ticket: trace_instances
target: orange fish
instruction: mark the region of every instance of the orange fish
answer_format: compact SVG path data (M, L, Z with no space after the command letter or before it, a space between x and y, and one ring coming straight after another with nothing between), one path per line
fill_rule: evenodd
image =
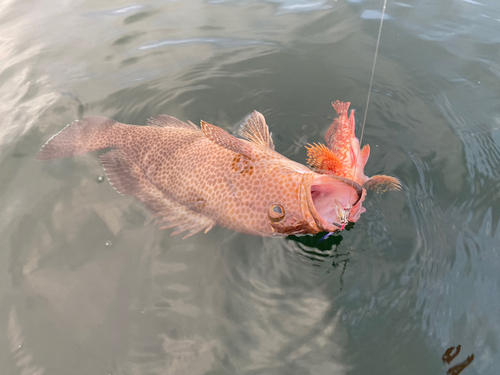
M348 117L349 102L340 102L338 100L332 104L338 115L325 134L326 146L322 144L314 144L306 146L308 154L307 162L315 171L319 173L343 177L354 181L363 187L363 193L362 197L355 207L352 207L349 221L355 222L365 210L361 205L364 200L366 193L365 189L370 189L379 192L384 192L388 190L401 190L401 184L398 179L390 176L381 175L377 175L370 178L364 174L364 168L370 155L370 147L366 144L361 150L359 141L355 135L355 125L354 110Z
M208 231L216 224L238 231L255 235L268 236L315 233L326 231L331 232L343 229L348 219L349 209L361 199L362 189L359 184L344 177L315 173L305 166L290 160L274 151L274 145L263 115L255 111L240 125L239 135L245 139L238 138L218 127L202 121L201 128L166 115L157 116L148 120L147 126L127 125L102 117L86 117L69 125L50 139L37 154L37 159L44 160L65 157L105 148L113 148L109 152L102 154L100 159L110 183L121 194L134 196L149 208L164 228L177 228L172 234L188 231L186 237L201 231Z

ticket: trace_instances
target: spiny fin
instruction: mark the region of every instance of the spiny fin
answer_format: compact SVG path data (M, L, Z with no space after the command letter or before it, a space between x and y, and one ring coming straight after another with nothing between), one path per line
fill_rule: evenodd
M342 163L338 157L329 149L323 144L315 144L309 144L305 146L307 150L307 164L313 168L320 173L331 173L337 175L342 175Z
M157 223L164 223L160 229L176 227L172 235L187 231L189 232L184 238L188 237L202 230L208 232L216 223L213 219L192 210L172 199L168 197L154 185L150 181L136 164L130 161L124 153L120 150L113 150L105 154L101 155L100 159L110 182L115 189L122 194L127 195L132 195L145 204L153 213L154 217L158 217Z
M71 156L113 146L113 128L118 125L123 125L116 121L108 118L96 116L87 116L66 126L65 128L50 138L36 155L36 159L41 160L47 160Z
M249 143L230 134L221 128L208 123L204 121L201 121L201 128L205 136L213 142L220 146L240 154L250 159L252 158L252 147Z
M249 115L247 116L240 126L238 132L239 135L247 140L271 149L274 150L274 145L269 129L268 125L266 124L264 116L260 112L254 111Z
M382 175L376 175L371 177L368 181L363 184L363 188L368 190L372 190L378 193L382 193L391 190L399 191L403 189L400 181L394 177Z
M164 115L160 115L152 117L147 120L147 126L165 127L169 127L182 128L200 130L197 126L192 123L186 123L174 117L168 115L162 114Z

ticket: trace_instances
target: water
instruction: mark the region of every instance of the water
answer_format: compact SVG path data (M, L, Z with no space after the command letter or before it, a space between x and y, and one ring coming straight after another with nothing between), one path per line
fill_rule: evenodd
M388 2L364 139L373 150L365 173L395 175L404 183L404 191L368 196L366 213L352 229L318 244L318 237L262 238L239 234L220 228L182 240L156 228L139 202L116 193L104 178L96 153L57 161L38 163L33 157L43 143L66 124L87 114L108 116L127 123L144 124L147 117L163 113L196 122L202 119L231 130L253 109L263 112L272 131L277 150L293 160L305 162L305 143L320 141L334 114L330 104L334 100L351 101L359 120L363 116L383 1L354 0L198 1L103 2L90 0L59 2L19 0L0 3L0 193L0 333L0 365L4 374L442 374L474 352L475 360L461 374L497 374L500 363L500 203L500 64L500 8L495 0L478 1ZM448 365L440 360L448 347L462 345L462 353Z

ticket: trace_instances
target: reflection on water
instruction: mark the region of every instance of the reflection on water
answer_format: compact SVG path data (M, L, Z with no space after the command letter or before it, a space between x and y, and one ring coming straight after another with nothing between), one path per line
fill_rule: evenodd
M2 369L10 374L434 374L496 374L500 365L500 299L500 203L500 105L500 61L498 54L500 8L497 1L388 2L364 139L372 147L366 173L396 175L406 187L401 193L368 194L366 212L354 228L321 240L324 235L273 239L248 236L217 228L184 241L154 227L145 209L133 199L117 195L103 176L96 154L38 164L33 157L43 143L66 124L85 115L101 115L129 123L143 123L146 118L163 113L194 122L201 118L229 130L254 109L262 112L271 128L277 151L298 162L306 161L306 143L321 141L331 121L331 101L351 101L359 119L364 113L382 1L245 1L151 1L147 3L122 1L111 6L92 0L58 3L21 1L0 3L0 115L0 250L1 329ZM457 356L443 367L441 354L457 342L468 356Z
M287 239L296 242L297 246L299 250L298 254L301 254L314 265L320 266L324 261L334 269L341 267L342 271L340 275L340 289L342 289L344 284L343 276L349 261L350 252L338 248L343 238L341 234L334 234L324 232L326 233L319 233L315 235L299 236L292 235L287 237ZM351 222L346 226L345 230L351 230L355 224Z

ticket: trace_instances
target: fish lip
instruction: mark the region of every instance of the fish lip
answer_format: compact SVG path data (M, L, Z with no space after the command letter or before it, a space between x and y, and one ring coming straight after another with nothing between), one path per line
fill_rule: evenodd
M362 197L363 188L355 181L344 177L322 174L313 173L312 178L308 179L306 186L307 196L307 206L315 222L317 228L317 232L325 231L332 232L343 230L342 225L334 221L329 221L321 215L316 207L312 194L312 187L315 186L320 185L324 179L326 184L329 180L333 180L341 182L353 188L356 193L356 197L355 201L351 203L351 207L353 207L359 202Z

